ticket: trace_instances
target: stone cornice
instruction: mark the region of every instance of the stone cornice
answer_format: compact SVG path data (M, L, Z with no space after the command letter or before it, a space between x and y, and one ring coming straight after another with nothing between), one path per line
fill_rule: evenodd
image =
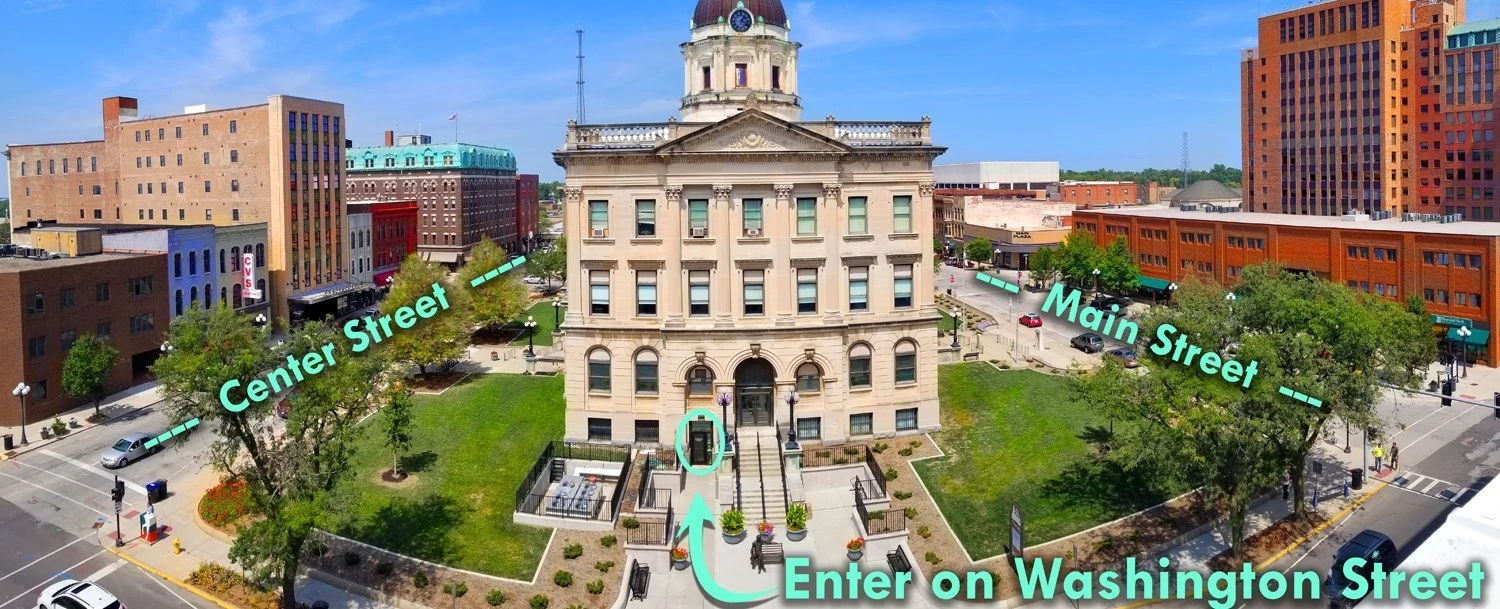
M684 260L681 262L682 268L688 270L714 270L717 266L717 260Z
M790 260L790 266L793 268L822 268L826 262L826 258L795 258Z
M631 260L627 262L631 269L642 270L658 270L664 268L666 262L657 260Z
M843 264L850 267L866 266L870 266L874 264L878 257L876 256L847 256L842 258Z
M887 254L886 259L888 264L915 264L921 262L923 254L916 253L914 254Z
M613 270L617 268L618 262L617 260L584 260L580 263L584 269L591 270Z
M768 259L750 260L736 260L736 267L742 270L763 270L772 268L774 262Z

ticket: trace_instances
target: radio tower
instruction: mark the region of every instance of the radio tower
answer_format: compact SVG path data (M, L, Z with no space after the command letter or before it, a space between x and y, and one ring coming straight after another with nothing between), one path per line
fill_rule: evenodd
M1188 185L1190 170L1189 145L1189 136L1188 132L1183 132L1182 139L1181 166L1182 174L1181 187L1185 189Z
M580 29L576 31L578 38L578 53L577 57L578 65L577 98L576 120L580 124L586 124L585 95L584 66L583 42L584 34L584 30Z

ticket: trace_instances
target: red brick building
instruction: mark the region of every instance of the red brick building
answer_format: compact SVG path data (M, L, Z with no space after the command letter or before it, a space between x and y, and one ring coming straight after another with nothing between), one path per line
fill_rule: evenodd
M1060 183L1060 202L1071 203L1081 206L1127 205L1137 205L1141 199L1140 187L1133 181L1071 181Z
M62 387L62 370L68 349L77 338L89 333L106 338L121 355L108 377L109 392L124 390L148 375L148 366L155 361L171 318L168 300L168 267L166 254L139 255L111 253L43 260L10 256L0 257L0 318L9 321L0 325L0 368L0 386L11 388L23 382L32 387L26 406L27 423L44 422L87 401L67 396ZM8 395L0 403L0 427L20 424L20 401Z
M385 286L407 256L417 251L417 242L419 209L417 201L393 201L367 204L371 217L373 279L376 286Z
M521 241L521 247L518 251L528 252L535 248L540 237L538 228L539 204L538 196L539 188L539 176L534 174L518 174L516 181L516 193L515 197L516 213L516 229L515 233Z
M1469 354L1477 360L1492 361L1489 354L1497 347L1489 331L1500 313L1500 275L1495 271L1500 249L1500 224L1479 222L1403 222L1398 219L1370 220L1368 216L1329 217L1246 213L1215 213L1158 208L1074 211L1074 231L1091 234L1102 246L1120 236L1126 237L1143 275L1143 287L1157 290L1191 275L1205 276L1225 285L1233 285L1244 268L1270 259L1295 272L1310 273L1359 291L1401 302L1413 294L1423 299L1437 326L1450 326L1447 338L1457 342L1456 325L1469 325L1473 330Z

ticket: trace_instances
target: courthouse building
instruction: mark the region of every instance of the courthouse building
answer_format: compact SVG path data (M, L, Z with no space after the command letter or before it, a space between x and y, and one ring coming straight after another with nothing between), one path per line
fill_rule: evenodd
M798 51L780 0L699 0L692 19L690 40L681 46L685 91L679 121L622 125L568 124L566 144L554 157L566 171L564 226L568 244L569 306L565 325L567 440L671 444L684 414L700 407L728 416L727 426L766 437L772 428L796 433L800 440L832 442L930 430L939 426L936 370L939 344L931 276L933 160L945 150L931 143L929 119L914 121L801 120ZM733 401L726 407L715 401L723 393Z

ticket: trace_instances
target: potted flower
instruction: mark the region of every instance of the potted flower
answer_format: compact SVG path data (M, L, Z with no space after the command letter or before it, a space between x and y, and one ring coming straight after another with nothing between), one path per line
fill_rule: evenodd
M808 511L804 503L795 503L789 508L786 516L787 520L787 539L791 541L800 541L805 538L807 534L806 527L808 516Z
M54 436L63 436L68 430L67 424L58 416L51 425L51 428Z
M747 535L744 518L742 511L733 509L724 512L721 516L720 521L720 527L721 533L726 543L733 544L737 544L745 540Z
M761 521L757 526L758 539L764 543L768 543L772 541L774 537L774 528L768 521Z
M852 539L846 544L847 556L852 561L857 561L862 557L864 546L864 539L862 537Z
M688 553L686 549L680 546L676 546L671 551L672 566L676 570L684 570L689 566Z

